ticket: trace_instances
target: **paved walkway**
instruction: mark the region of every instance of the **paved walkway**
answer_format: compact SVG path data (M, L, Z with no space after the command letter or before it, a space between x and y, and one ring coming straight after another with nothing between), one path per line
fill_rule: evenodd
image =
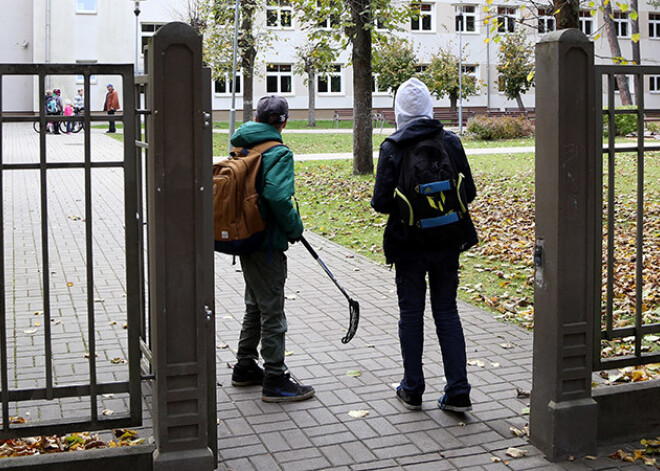
M289 323L287 363L295 377L317 389L316 398L302 403L283 405L262 403L259 387L238 388L231 386L230 377L242 314L243 277L228 255L216 254L217 375L219 470L506 470L600 470L639 467L606 458L622 445L601 449L595 459L584 458L552 465L523 437L516 437L509 427L522 429L528 421L529 398L518 397L518 390L530 391L532 373L532 333L494 319L492 315L462 302L459 307L466 335L474 411L463 416L440 411L436 405L444 384L442 364L430 315L426 322L425 370L427 387L422 411L408 411L396 400L394 389L402 374L397 331L397 311L393 271L314 234L306 235L338 279L361 305L361 321L356 337L347 346L339 342L348 324L348 303L304 248L297 243L288 251L287 314ZM54 372L57 383L75 382L87 377L84 272L84 250L77 245L83 236L81 215L84 201L81 171L63 169L50 172L51 246L54 308L60 323L52 322L59 343ZM40 273L38 171L2 175L5 195L5 255L10 257L7 280L13 279L15 296L6 308L16 316L9 338L17 353L10 360L12 372L29 373L24 387L41 384L43 346L32 330L40 331L39 277ZM92 185L95 208L95 268L99 285L94 297L98 308L97 338L102 378L122 378L126 365L111 360L126 358L124 282L121 244L123 191L120 170L99 170ZM24 125L4 125L3 150L5 162L33 159L38 136ZM48 136L49 155L56 160L77 159L82 155L82 136ZM121 154L121 143L94 129L92 139L93 159L117 159ZM53 407L42 407L48 417L69 416L84 409L83 401L60 401ZM39 421L42 408L29 403L12 408L12 413ZM119 411L126 407L126 397L101 397L102 409ZM144 400L147 414L141 436L150 435L150 396ZM508 447L520 447L529 453L523 458L510 458L505 453ZM352 418L351 411L365 411L363 418ZM346 373L356 370L361 374L356 377Z

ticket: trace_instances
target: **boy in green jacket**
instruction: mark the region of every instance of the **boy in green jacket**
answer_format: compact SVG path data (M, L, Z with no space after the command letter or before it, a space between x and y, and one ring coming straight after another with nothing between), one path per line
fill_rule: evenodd
M260 196L260 208L267 225L267 235L263 246L252 254L240 256L240 261L245 281L245 299L246 309L242 324L237 353L237 362L232 373L232 385L239 386L262 384L262 400L266 402L289 402L306 400L314 396L314 389L292 380L284 362L287 324L284 308L284 287L287 274L287 259L285 253L290 242L299 240L303 232L302 219L290 200L294 194L294 178L293 155L288 147L281 145L267 150L262 157L262 166ZM281 133L288 121L288 104L282 96L265 96L258 102L255 121L244 123L231 138L232 146L250 148L266 141L282 141ZM259 341L264 365L263 371L257 363Z

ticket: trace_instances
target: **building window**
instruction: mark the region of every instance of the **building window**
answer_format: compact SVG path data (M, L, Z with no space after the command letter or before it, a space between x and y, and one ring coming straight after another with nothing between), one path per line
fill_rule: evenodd
M228 71L223 76L218 79L214 81L214 90L215 94L225 95L232 93L231 84L232 86L231 75ZM236 93L239 94L241 93L241 76L239 72L237 72L236 79Z
M587 36L591 36L594 31L594 17L592 16L590 11L581 10L579 13L579 20L580 30Z
M556 23L553 14L552 10L546 9L538 9L538 33L543 34L556 30Z
M649 76L649 91L655 93L660 93L660 75L651 75L653 76Z
M292 84L293 80L292 67L291 65L276 64L267 64L266 79L266 91L269 93L276 93L281 94L288 93L292 93Z
M164 24L162 23L141 23L141 45L140 54L142 54L145 48L148 44L149 38L153 36Z
M97 13L97 0L76 0L76 13Z
M633 76L629 75L624 75L626 84L627 82L628 90L632 93L633 90L632 81ZM615 75L614 82L614 91L616 92L620 92L619 87L619 82L617 78L618 76Z
M433 4L427 3L418 3L412 5L412 8L417 14L411 18L411 30L416 31L433 31L434 17L434 11Z
M267 19L267 26L273 28L292 28L292 21L293 11L290 0L268 0L266 11Z
M614 21L617 33L617 37L624 38L630 38L630 26L628 17L628 13L620 12L613 12Z
M473 82L478 85L477 65L463 65L463 76L466 77L471 77ZM478 94L478 91L476 91L475 94Z
M385 31L388 29L384 18L380 11L378 9L374 11L373 16L374 25L377 31Z
M512 33L515 31L516 9L515 7L498 7L497 12L498 32L505 33Z
M335 28L339 25L339 20L337 16L333 13L329 13L324 20L320 21L317 25L320 29L324 29L327 30ZM320 1L317 1L317 9L319 12L323 9Z
M341 65L333 65L330 72L319 74L317 78L317 89L320 94L338 94L342 92L342 80Z
M84 83L84 75L77 75L76 78L76 84L79 85L83 85ZM97 75L90 75L90 85L96 85L98 82Z
M660 13L649 13L649 38L660 39Z
M379 84L379 74L373 74L372 89L372 93L374 94L381 95L385 95L391 93L391 89L388 87L389 88L384 88L383 86Z
M476 32L476 7L469 5L462 5L456 7L456 23L455 27L457 32L461 30L461 7L462 9L462 20L463 25L462 30L464 32Z
M416 71L418 74L422 74L423 73L427 70L428 66L428 64L421 64L417 66L416 67Z

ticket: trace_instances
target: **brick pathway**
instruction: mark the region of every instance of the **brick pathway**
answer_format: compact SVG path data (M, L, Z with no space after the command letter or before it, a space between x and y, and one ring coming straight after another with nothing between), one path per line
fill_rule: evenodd
M527 422L528 398L517 398L517 388L527 391L531 388L532 362L532 334L517 327L494 320L492 315L464 303L458 303L466 335L474 411L463 416L440 411L436 404L444 384L441 359L430 314L426 323L425 369L427 388L422 411L407 411L395 398L394 388L402 374L397 333L397 311L393 271L313 234L306 235L343 286L361 303L361 320L357 335L348 346L339 342L348 324L348 303L300 243L288 250L287 313L289 323L287 364L297 379L316 388L316 398L302 403L283 405L262 403L259 387L234 388L230 379L242 314L243 277L228 255L216 254L216 285L219 469L232 470L410 470L563 469L572 470L637 468L605 457L621 445L600 450L598 458L551 465L526 439L514 437L509 427L522 428ZM5 246L7 291L16 295L7 297L8 318L14 313L10 330L10 376L17 378L11 387L43 385L43 345L40 292L39 203L37 170L3 177ZM49 171L50 241L55 350L54 376L59 385L84 380L87 374L86 343L87 338L84 251L79 242L84 235L82 171L75 170ZM105 379L125 379L126 365L112 363L112 359L125 357L125 309L122 241L123 191L119 170L101 170L94 176L95 234L96 313L99 375ZM27 125L3 125L3 162L31 159L38 148L37 135ZM84 413L87 401L61 400L54 404L22 404L11 411L35 421ZM49 151L54 159L81 158L82 135L47 136ZM117 159L121 154L121 143L94 129L92 139L93 159ZM101 397L101 408L119 411L126 408L126 397ZM505 456L505 450L512 446L528 450L528 456L516 459ZM147 414L141 436L150 435L149 394L144 401ZM364 418L351 418L349 411L369 411ZM360 377L347 376L348 370L360 370Z

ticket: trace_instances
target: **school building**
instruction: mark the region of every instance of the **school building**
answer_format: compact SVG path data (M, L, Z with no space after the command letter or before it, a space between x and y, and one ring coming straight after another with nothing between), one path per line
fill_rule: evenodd
M135 63L138 73L144 70L142 47L161 25L173 21L187 21L189 0L0 0L2 11L0 18L0 63ZM537 8L530 1L496 0L486 8L486 2L457 2L453 0L423 1L419 2L420 17L412 20L398 34L414 42L421 69L440 48L450 48L458 57L459 39L465 46L463 57L464 72L477 77L482 85L477 94L463 101L464 106L489 106L493 108L512 108L517 106L514 100L508 100L498 87L498 45L485 40L493 35L482 21L488 15L498 16L500 35L523 27L527 30L530 42L534 43L547 32L556 29L550 4L547 9ZM258 53L254 93L255 103L263 95L276 93L287 97L294 116L306 117L308 91L304 76L295 74L296 46L307 43L307 34L302 27L304 19L294 11L289 0L269 0L258 18L259 28L271 30L274 39L267 49ZM328 117L334 109L353 107L353 89L350 50L342 51L332 73L318 78L316 102L319 117ZM639 0L640 45L643 65L660 65L660 7L651 5L650 0ZM35 111L38 105L38 81L32 77L4 77L2 85L2 106L5 111ZM596 59L600 63L611 63L611 53L607 42L601 11L594 15L587 9L580 12L580 29L595 40ZM623 57L631 59L632 29L629 10L623 11L618 1L614 7L614 17ZM213 84L213 108L218 116L225 116L231 101L229 81L222 79ZM82 85L82 76L53 76L47 78L46 88L61 88L64 98L71 98ZM90 99L94 109L101 109L108 82L119 88L118 77L99 76L92 78ZM644 84L646 107L660 107L660 75L647 77ZM392 108L392 94L379 88L376 76L372 103L375 108ZM534 107L534 88L522 97L526 107ZM242 110L239 76L236 109ZM457 15L463 12L463 30L459 31ZM437 107L449 106L448 97L436 102Z

